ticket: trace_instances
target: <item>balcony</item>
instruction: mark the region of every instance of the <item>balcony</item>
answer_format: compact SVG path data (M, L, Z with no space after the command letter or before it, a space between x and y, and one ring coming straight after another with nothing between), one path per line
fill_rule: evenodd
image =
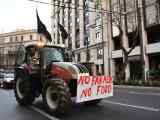
M160 41L159 43L149 44L146 46L146 53L149 54L160 53L160 46L159 48L160 45ZM123 54L122 55L122 50L114 50L116 51L112 51L112 56L113 60L115 58L121 58ZM140 55L140 47L138 46L139 47L135 47L135 49L128 55L131 56L135 56Z

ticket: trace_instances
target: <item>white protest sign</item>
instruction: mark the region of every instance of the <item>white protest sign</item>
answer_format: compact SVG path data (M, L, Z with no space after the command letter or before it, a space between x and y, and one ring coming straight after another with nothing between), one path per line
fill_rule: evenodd
M77 96L76 101L77 103L87 101L98 99L100 99L113 96L113 84L112 77L106 76L89 76L84 74L80 74L79 77L79 79L77 81Z

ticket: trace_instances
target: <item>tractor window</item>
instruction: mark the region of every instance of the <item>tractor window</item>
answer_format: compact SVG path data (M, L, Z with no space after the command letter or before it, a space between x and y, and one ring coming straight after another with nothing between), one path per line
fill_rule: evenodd
M62 50L57 48L45 48L44 53L45 51L44 55L46 56L44 56L46 60L46 64L50 64L52 61L55 62L63 62L64 60L62 52Z

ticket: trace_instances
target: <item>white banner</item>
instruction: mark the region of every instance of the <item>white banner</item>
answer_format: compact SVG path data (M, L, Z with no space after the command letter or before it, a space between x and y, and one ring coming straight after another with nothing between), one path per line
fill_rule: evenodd
M82 75L79 75L79 79L77 81L77 95L76 102L78 103L86 101L88 101L92 100L105 98L113 96L113 84L112 77L106 76L88 76L84 74L80 74Z

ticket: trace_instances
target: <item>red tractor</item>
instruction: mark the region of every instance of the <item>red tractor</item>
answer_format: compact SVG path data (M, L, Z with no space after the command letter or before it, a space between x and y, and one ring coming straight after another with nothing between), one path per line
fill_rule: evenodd
M16 59L15 76L15 85L14 89L15 95L17 102L21 105L30 105L34 101L36 97L38 97L42 94L43 101L45 105L47 111L51 114L61 114L65 113L69 110L72 97L76 97L77 93L77 84L78 74L81 73L85 73L89 74L87 68L83 65L69 62L65 62L66 58L65 52L63 48L55 46L48 46L46 45L42 46L42 44L36 45L37 44L33 45L30 45L26 47L22 46L20 46L19 50L18 50ZM84 103L91 104L96 104L101 101L99 100L94 100L90 101Z

